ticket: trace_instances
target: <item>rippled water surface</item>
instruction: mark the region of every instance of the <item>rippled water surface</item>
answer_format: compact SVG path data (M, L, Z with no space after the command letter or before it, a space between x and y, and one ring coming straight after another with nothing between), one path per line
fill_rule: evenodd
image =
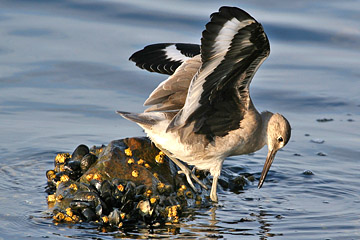
M228 239L360 239L360 83L360 1L354 1L228 1L172 1L118 0L98 1L64 0L56 1L2 0L0 4L0 222L0 238L7 239L38 238L89 238L110 239L115 237L136 238L155 238L159 237L181 239L223 238ZM199 43L202 31L211 14L222 5L235 5L246 10L262 23L271 43L272 53L255 76L251 89L254 102L258 109L284 113L293 127L292 139L283 151L279 152L262 189L258 190L255 183L237 194L224 189L219 192L220 203L212 208L195 209L195 213L180 225L157 229L151 235L145 228L127 232L100 233L93 225L55 225L46 215L45 171L53 167L53 160L57 152L71 152L78 144L97 145L106 144L112 140L129 136L143 135L140 128L116 115L114 110L143 111L142 103L148 95L165 77L138 69L126 59L135 51L150 43L165 42L184 42ZM233 157L225 161L222 177L224 181L247 171L259 177L266 154L266 148L252 155ZM333 121L317 121L325 118ZM314 173L309 176L305 171Z

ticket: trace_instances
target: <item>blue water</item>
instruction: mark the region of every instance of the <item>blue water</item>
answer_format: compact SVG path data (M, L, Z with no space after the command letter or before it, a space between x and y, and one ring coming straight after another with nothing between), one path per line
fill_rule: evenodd
M241 239L360 239L360 81L360 1L354 1L239 1L175 1L115 0L101 1L61 0L57 1L1 0L0 6L0 239L47 238L146 238L203 239L210 238ZM202 31L211 14L222 5L240 6L263 24L271 45L271 54L256 74L251 87L252 98L258 110L280 112L288 118L293 128L291 141L277 156L263 188L258 190L255 183L236 194L224 189L219 192L220 203L210 209L196 209L194 214L179 225L157 229L151 234L145 229L135 229L130 232L101 233L93 225L56 225L48 218L45 188L46 182L45 171L53 167L53 160L57 152L71 152L78 144L99 145L124 137L144 135L140 128L116 115L114 110L143 111L142 103L165 76L146 72L135 67L127 58L133 53L149 43L166 42L180 42L199 43ZM246 172L259 177L266 154L266 148L252 155L233 157L226 160L222 174L224 179ZM332 118L330 122L317 122L324 118ZM305 169L311 171L313 175L304 174Z

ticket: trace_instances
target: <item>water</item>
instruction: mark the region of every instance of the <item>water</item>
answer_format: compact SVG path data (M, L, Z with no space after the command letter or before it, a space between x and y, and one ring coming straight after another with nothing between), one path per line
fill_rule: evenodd
M251 88L253 100L258 109L283 113L289 119L293 129L291 140L284 150L279 152L262 189L258 190L255 183L236 194L224 189L219 192L220 203L210 209L195 209L194 214L179 225L158 229L153 234L144 229L136 229L130 232L101 233L93 225L55 225L46 215L45 171L53 167L53 159L57 152L71 152L78 144L97 145L106 144L114 139L143 134L140 128L116 115L114 110L143 111L142 102L165 76L148 73L137 68L127 60L130 55L147 44L161 42L184 42L199 43L200 35L210 14L220 7L219 1L165 1L127 0L89 1L71 0L49 1L1 0L0 6L0 238L4 239L43 238L59 239L68 238L145 238L204 239L208 238L243 239L360 239L360 166L359 162L360 124L359 66L360 62L360 1L354 1L243 1L222 1L220 5L236 5L246 10L262 23L270 39L272 53L256 75ZM258 179L266 154L266 148L250 156L233 157L224 162L223 179L246 172L253 173ZM316 121L325 118L333 121Z

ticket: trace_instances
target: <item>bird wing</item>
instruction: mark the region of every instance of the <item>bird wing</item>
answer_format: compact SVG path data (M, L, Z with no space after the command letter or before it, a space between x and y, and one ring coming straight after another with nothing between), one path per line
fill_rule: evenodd
M250 104L249 87L251 81L258 68L270 53L270 46L266 35L260 23L243 10L233 7L221 7L218 12L212 14L211 19L202 34L201 45L201 55L202 65L195 77L191 81L186 101L184 106L173 119L169 125L167 131L179 131L183 139L192 133L199 134L204 134L210 142L217 136L223 136L227 135L229 131L239 129L241 121Z
M182 63L188 59L200 54L200 46L196 44L180 43L161 43L157 44L153 44L147 46L143 49L134 53L129 59L137 64L135 65L151 72L155 72L165 74L172 75L175 71Z
M186 98L191 80L198 71L201 66L201 59L200 54L194 57L187 60L178 67L174 73L174 74L164 81L160 83L158 87L152 92L144 104L146 106L153 105L146 109L145 112L164 111L178 111L183 108Z

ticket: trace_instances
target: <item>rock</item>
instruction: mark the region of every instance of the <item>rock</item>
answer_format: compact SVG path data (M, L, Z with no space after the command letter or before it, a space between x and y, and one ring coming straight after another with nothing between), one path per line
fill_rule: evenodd
M190 188L184 176L178 174L178 168L161 151L154 146L148 138L129 138L110 142L107 146L89 148L84 145L78 146L72 155L64 154L56 157L54 170L47 171L46 175L48 179L49 207L52 207L55 222L89 222L95 221L109 227L124 227L132 224L153 225L165 224L167 222L178 222L184 209L193 205L208 205L208 192L203 190L203 194L199 195ZM203 173L199 172L198 176L209 182Z

